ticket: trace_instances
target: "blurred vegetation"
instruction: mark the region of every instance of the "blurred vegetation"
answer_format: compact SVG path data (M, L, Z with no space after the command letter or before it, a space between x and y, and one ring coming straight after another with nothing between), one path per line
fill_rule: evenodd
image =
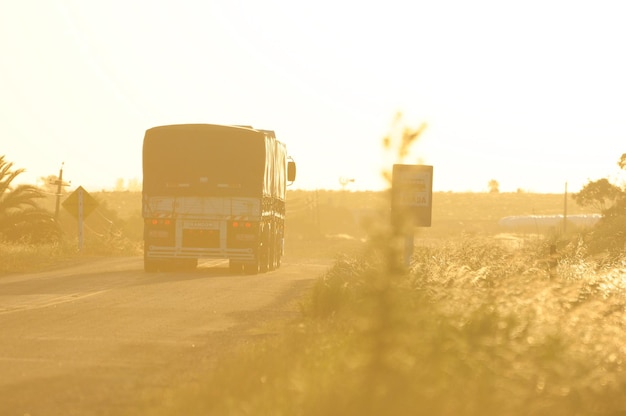
M309 297L302 304L302 317L289 325L285 334L245 348L195 385L170 392L173 399L167 409L161 409L155 414L308 415L617 415L626 411L623 393L626 389L626 327L623 320L626 309L626 257L610 263L595 263L586 256L583 240L574 239L561 249L553 262L549 255L549 240L534 240L521 247L513 248L486 237L462 236L417 247L408 268L402 268L397 235L378 233L378 239L362 244L359 253L340 256L327 273L317 280Z

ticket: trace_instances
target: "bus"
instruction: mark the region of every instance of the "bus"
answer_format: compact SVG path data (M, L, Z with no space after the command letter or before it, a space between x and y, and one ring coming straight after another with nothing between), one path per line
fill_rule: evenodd
M196 268L199 259L227 259L231 272L260 273L279 268L284 251L286 187L295 180L296 164L288 155L285 144L276 139L275 131L255 129L251 127L209 124L178 124L153 127L145 131L142 154L143 183L142 194L142 214L144 221L144 268L146 272L175 269L179 270Z

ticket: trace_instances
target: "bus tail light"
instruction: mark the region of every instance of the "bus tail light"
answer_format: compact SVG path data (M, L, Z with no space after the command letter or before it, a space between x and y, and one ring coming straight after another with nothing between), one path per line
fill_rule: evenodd
M235 220L229 223L227 238L229 247L238 248L250 248L255 246L258 239L258 222Z
M233 221L231 225L232 225L232 228L237 229L251 229L252 227L252 222L248 221Z
M165 246L173 246L175 242L175 223L173 219L169 218L146 218L144 224L144 238L150 245Z

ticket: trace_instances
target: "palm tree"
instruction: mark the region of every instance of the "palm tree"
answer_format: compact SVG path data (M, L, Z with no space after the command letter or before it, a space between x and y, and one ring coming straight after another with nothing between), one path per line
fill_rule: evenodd
M16 241L39 242L58 240L61 235L60 229L52 214L37 205L37 200L44 197L43 191L32 185L23 184L12 187L11 184L25 169L13 169L13 163L6 161L4 154L0 158L0 237L8 241Z

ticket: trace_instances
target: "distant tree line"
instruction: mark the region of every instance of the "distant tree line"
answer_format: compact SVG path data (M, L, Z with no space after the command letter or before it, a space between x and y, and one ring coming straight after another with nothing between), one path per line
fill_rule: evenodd
M121 192L122 191L138 192L142 190L142 183L136 178L126 180L123 178L117 178L115 186L115 191Z

